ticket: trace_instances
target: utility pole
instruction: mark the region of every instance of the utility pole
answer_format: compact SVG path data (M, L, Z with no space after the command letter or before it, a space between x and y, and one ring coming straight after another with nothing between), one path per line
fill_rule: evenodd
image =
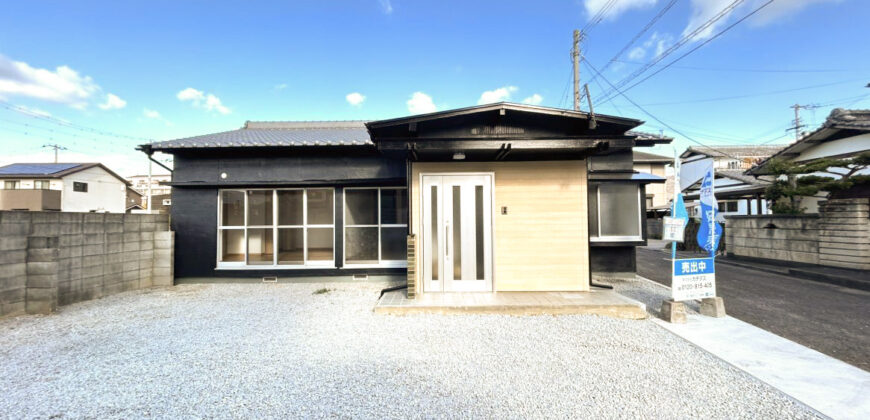
M53 148L54 150L54 163L58 163L58 150L68 150L68 149L64 147L57 144L46 144L41 147L46 148Z
M574 30L573 35L573 47L572 51L573 67L573 89L574 95L573 108L576 112L580 110L580 88L579 84L580 80L579 59L580 55L580 43L582 36L580 30Z
M794 122L793 120L794 126L788 130L795 130L795 139L796 141L800 139L800 133L801 135L800 129L807 125L801 124L800 113L800 109L810 109L815 107L812 105L805 105L795 104L789 107L794 109L795 117Z

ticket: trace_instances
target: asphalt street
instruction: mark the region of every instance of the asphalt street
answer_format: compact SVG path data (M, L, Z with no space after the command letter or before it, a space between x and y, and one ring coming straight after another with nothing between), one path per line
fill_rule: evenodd
M717 260L716 269L717 295L723 297L727 314L870 372L870 292L842 287L731 265ZM670 253L651 247L639 248L637 250L637 267L639 275L670 287ZM698 254L680 252L679 258L687 258Z

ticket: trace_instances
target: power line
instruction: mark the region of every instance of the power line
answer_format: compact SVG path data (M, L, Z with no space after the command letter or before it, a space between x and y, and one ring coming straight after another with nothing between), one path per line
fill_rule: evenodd
M18 106L3 100L0 100L0 107L29 116L33 118L39 119L50 122L54 124L71 128L81 131L94 133L117 138L122 138L139 141L151 142L153 139L122 134L94 128L59 119L52 116L34 112L26 108Z
M675 63L681 60L702 47L708 44L761 10L771 4L774 0L769 0L763 4L714 35L685 53L674 60L638 81L634 83L624 90L629 90L654 76L668 68ZM603 101L606 102L607 98Z
M772 73L824 73L839 72L862 71L866 70L852 69L770 69L733 68L716 67L683 66L673 65L672 68L705 71L741 72ZM615 60L616 62L628 64L643 65L647 63L625 60ZM657 64L654 66L664 66L664 64Z
M659 62L696 37L696 36L719 20L728 15L745 0L735 0L704 23L696 28L690 33L685 35L674 44L657 56L650 62L646 64L618 82L615 87L622 87L636 78L645 72L651 67ZM605 98L602 103L606 101L611 95L614 89L612 89L603 95Z
M608 67L614 63L620 57L658 21L666 12L670 10L677 0L672 0L660 10L656 16L655 16L618 52L602 67L602 72L606 71ZM593 79L594 81L597 76L594 76Z
M736 159L740 159L730 154L717 149L715 147L706 145L695 139L676 129L667 123L663 121L629 98L623 91L618 88L597 70L588 60L583 60L587 65L609 85L625 99L645 114L665 127L691 141L701 146L707 147L724 155Z
M595 26L602 21L604 17L609 10L616 2L616 0L610 0L603 5L597 12L587 23L581 30L582 33L587 34Z
M694 99L682 101L661 102L644 104L644 106L653 106L674 105L694 103L713 102L747 98L785 93L831 86L855 82L856 80L866 80L862 78L860 79L853 79L829 83L808 86L770 91L751 94L727 96L701 99ZM602 104L607 101L601 100Z

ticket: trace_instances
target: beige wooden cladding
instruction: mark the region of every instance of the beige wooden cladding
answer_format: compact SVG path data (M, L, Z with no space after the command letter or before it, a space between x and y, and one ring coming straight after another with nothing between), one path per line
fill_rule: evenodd
M420 215L421 190L419 186L421 174L478 173L494 173L493 234L493 290L499 291L588 291L588 242L586 161L552 161L545 162L419 162L412 165L412 234L421 235ZM417 284L422 284L422 269L417 267ZM502 207L507 207L507 215L500 214ZM427 242L422 240L417 242L422 246Z

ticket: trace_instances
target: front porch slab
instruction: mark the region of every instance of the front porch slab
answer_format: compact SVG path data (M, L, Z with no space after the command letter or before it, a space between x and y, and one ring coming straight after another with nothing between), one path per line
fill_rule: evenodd
M504 292L482 293L428 293L420 295L415 299L408 299L405 290L398 290L385 293L377 303L374 309L374 313L399 315L429 313L444 314L487 314L534 315L593 314L628 319L644 319L648 316L644 304L607 289L595 289L588 292Z

